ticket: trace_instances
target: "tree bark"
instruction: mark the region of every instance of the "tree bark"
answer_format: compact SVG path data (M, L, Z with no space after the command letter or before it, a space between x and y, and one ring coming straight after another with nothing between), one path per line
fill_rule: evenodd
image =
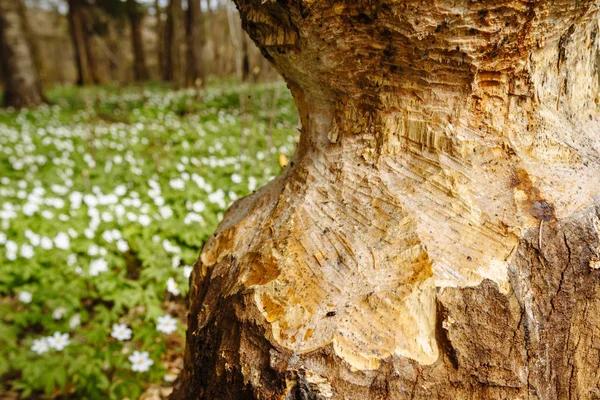
M42 87L39 69L34 52L33 39L28 29L24 6L20 0L0 0L0 62L4 80L4 105L17 108L28 107L35 107L45 102Z
M158 61L157 63L159 80L164 78L165 63L164 60L164 35L162 19L162 9L159 0L154 0L154 7L156 11L156 24L157 44L156 48Z
M242 62L242 81L248 81L252 77L251 75L249 55L248 46L248 39L246 34L242 31L240 36L241 46L242 56L241 54Z
M170 0L167 12L167 19L165 29L165 53L166 57L165 64L164 79L173 82L176 87L183 87L185 83L185 31L184 18L181 0Z
M503 0L492 2L441 0L398 0L312 1L236 0L246 31L289 84L300 114L303 127L296 155L281 175L257 192L235 203L204 247L192 274L185 366L173 393L175 399L600 399L597 340L600 324L600 49L598 2L594 0Z
M143 14L138 10L138 6L135 0L128 0L128 5L127 12L131 30L131 36L132 50L134 57L134 79L137 81L145 81L149 79L149 74L146 63L142 34L142 26Z
M77 0L69 0L69 9L68 13L71 38L72 39L78 76L76 81L77 85L81 86L89 84L93 81L91 75L86 57L85 56L85 44L83 40L84 31L83 17L81 9Z
M69 9L68 16L71 36L73 44L78 75L76 83L80 86L95 84L101 84L103 80L97 69L97 61L93 39L88 31L90 24L87 17L85 7L81 0L68 0Z
M205 43L205 33L204 18L200 4L200 0L191 0L188 2L187 19L187 86L205 86L206 80L206 75L203 57L203 51Z

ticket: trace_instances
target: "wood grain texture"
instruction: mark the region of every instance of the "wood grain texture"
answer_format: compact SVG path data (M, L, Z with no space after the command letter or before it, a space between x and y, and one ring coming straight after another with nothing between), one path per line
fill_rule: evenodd
M298 152L283 174L254 194L235 203L204 248L191 280L191 306L185 368L173 398L348 399L459 398L597 398L597 354L593 344L599 321L589 313L597 301L598 209L600 202L599 26L597 1L421 1L292 1L236 0L246 30L286 80L297 102L303 126Z

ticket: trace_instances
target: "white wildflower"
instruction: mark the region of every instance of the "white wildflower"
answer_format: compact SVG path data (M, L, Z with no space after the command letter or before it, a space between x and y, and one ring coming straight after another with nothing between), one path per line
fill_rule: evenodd
M235 173L231 175L231 178L232 182L238 184L242 182L242 176L236 173Z
M158 317L157 322L156 329L160 332L164 332L162 333L170 334L176 331L177 327L177 320L169 315L169 314L164 315L166 316Z
M49 220L54 218L54 213L49 210L43 210L41 214L43 218L47 219Z
M22 212L27 216L32 216L37 210L38 212L39 207L37 204L29 203L28 201L22 208Z
M97 276L102 272L104 272L108 270L108 264L106 260L102 259L95 259L90 262L90 266L89 271L90 276Z
M76 264L77 260L77 255L73 253L67 257L67 264L68 266L72 266Z
M189 212L184 219L184 224L189 225L193 223L199 223L203 224L204 220L202 216L193 212Z
M88 252L87 250L88 255L93 256L95 256L99 254L99 246L93 243L88 247Z
M171 179L169 183L170 187L176 190L183 190L185 187L185 181L179 178L175 178L177 179Z
M248 190L253 191L257 188L257 179L253 177L249 177L248 180Z
M112 337L120 341L130 340L132 336L132 330L127 327L127 325L123 324L113 324L112 328L111 337Z
M66 333L62 334L59 332L55 332L54 335L47 338L48 343L50 347L55 349L59 351L63 350L70 342L69 338L69 334Z
M138 219L139 223L143 226L148 226L152 222L150 217L147 215L143 214L141 215L140 215Z
M66 250L70 248L70 238L68 234L63 232L60 232L55 236L54 241L54 245L59 249Z
M18 247L17 243L11 240L7 240L5 245L6 253L6 258L9 260L13 261L16 259L17 255Z
M122 239L120 239L116 242L117 248L118 250L122 252L126 252L130 249L129 248L128 242Z
M192 204L192 210L197 213L199 213L203 212L206 208L205 203L201 201L197 201Z
M180 294L181 292L178 288L178 286L174 279L172 277L167 280L167 291L172 294L176 296Z
M45 250L49 250L53 248L54 247L54 243L53 242L50 238L46 237L42 237L40 241L40 246Z
M216 190L218 191L213 192L208 195L208 199L211 203L216 204L221 208L225 208L226 207L225 198L225 192L221 189Z
M32 230L27 229L24 234L29 240L32 246L39 246L40 244L40 236L31 231Z
M42 338L38 339L34 339L31 349L39 355L40 355L48 351L50 348L49 344L46 338Z
M110 213L106 211L104 211L101 216L103 222L111 222L114 220L114 216Z
M168 206L163 206L159 208L159 212L160 214L163 219L168 219L172 217L173 216L173 212L171 208Z
M28 244L23 244L21 247L20 255L24 258L29 259L31 259L34 255L34 251L32 246Z
M179 253L182 251L181 250L178 246L174 245L173 245L166 239L164 239L162 244L164 249L167 253Z
M22 291L18 293L18 300L23 303L29 303L32 301L32 297L33 297L31 293L27 291Z
M153 360L149 358L148 352L144 352L134 351L128 358L132 365L131 368L134 371L140 372L144 372L148 371L150 367L154 364Z
M126 194L127 190L126 186L122 185L120 185L115 188L114 193L118 196L122 196Z
M67 309L63 307L59 307L55 309L52 314L53 319L58 320L62 319L67 311Z
M107 230L106 232L105 230L101 236L106 242L111 243L114 241L114 236L113 238L112 230Z
M69 320L69 327L72 329L74 329L81 325L81 318L80 314L74 314Z

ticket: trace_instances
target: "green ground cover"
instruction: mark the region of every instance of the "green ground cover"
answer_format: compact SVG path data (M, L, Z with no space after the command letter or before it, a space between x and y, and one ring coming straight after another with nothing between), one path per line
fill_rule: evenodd
M53 89L48 95L52 105L33 111L0 110L0 392L16 392L21 398L136 398L151 384L167 386L177 372L184 340L188 275L206 238L214 231L228 204L258 188L280 171L279 154L291 155L295 146L297 117L291 96L281 82L240 88L221 82L200 93L193 90L171 91L158 84L125 88L109 87ZM238 90L242 90L243 113Z

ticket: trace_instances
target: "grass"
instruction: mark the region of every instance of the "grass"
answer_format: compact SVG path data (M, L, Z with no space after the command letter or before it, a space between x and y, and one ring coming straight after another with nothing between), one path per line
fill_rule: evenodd
M22 398L138 398L150 385L168 387L180 368L184 340L188 275L205 240L215 229L228 204L254 190L279 173L278 153L291 154L295 148L297 116L290 94L281 82L238 88L231 81L213 85L201 93L194 90L171 91L157 83L136 87L59 88L47 93L52 105L35 110L0 110L0 332L0 392L12 392ZM240 89L247 109L240 113Z

